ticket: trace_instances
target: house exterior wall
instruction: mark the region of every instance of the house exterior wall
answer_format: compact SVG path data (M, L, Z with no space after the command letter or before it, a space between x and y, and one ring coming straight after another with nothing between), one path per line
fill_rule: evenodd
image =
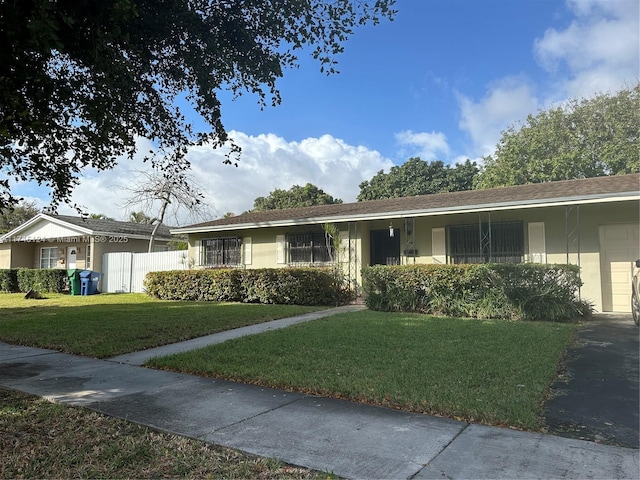
M35 253L36 244L32 243L12 242L8 242L4 243L0 243L0 269L19 268L34 268L33 260Z
M543 261L547 263L566 263L579 264L584 285L581 290L581 297L593 303L598 312L603 309L601 244L599 234L600 227L604 225L637 225L640 218L640 203L635 200L621 202L584 204L579 207L554 206L525 208L478 213L452 213L409 219L410 235L406 232L404 218L353 222L337 222L338 229L344 233L351 232L351 242L345 241L352 247L346 258L340 259L343 267L357 284L361 284L361 270L364 265L369 265L371 256L371 232L375 230L389 230L390 223L400 233L400 264L434 263L433 229L444 229L456 225L474 225L480 222L523 222L524 261ZM244 268L275 268L288 266L277 262L276 239L288 233L315 231L321 229L320 225L304 225L289 227L257 228L189 235L189 257L194 265L199 266L199 243L202 239L235 236L246 239L250 236L251 260L244 259ZM544 255L530 255L529 226L537 227L537 232L543 232ZM447 263L450 249L449 239L446 238ZM633 256L640 259L640 246ZM403 254L405 249L415 251L408 255ZM628 258L630 264L636 258Z
M599 237L599 230L601 225L637 225L640 217L640 204L636 201L607 204L586 204L579 207L571 207L568 211L565 206L525 209L490 213L491 222L522 221L524 226L524 241L525 261L531 261L528 257L529 248L528 227L530 223L544 223L545 236L546 264L563 263L579 264L581 268L581 277L584 283L580 293L582 298L592 302L597 311L603 311L602 270L601 247ZM416 219L416 235L415 242L419 255L414 263L433 263L433 258L428 258L432 251L430 230L434 228L478 223L480 215L476 213L464 214ZM640 257L640 244L638 250L628 259L629 263ZM402 263L413 263L413 258L403 258ZM422 249L427 253L427 259L422 253ZM483 214L485 221L488 214Z
M40 268L41 248L58 247L56 269L68 269L67 260L67 254L68 248L74 247L78 250L76 258L76 268L93 270L100 272L102 267L102 254L125 251L135 253L148 252L148 240L142 239L127 239L127 241L109 241L109 237L102 236L98 241L92 236L75 237L78 241L60 242L8 242L0 244L0 268ZM88 246L92 247L88 264L86 260ZM166 246L167 242L157 242L159 247Z
M67 269L70 267L67 263L67 249L75 247L78 252L76 258L76 269L86 269L85 263L86 247L87 243L81 242L39 242L35 243L32 243L31 263L27 268L40 268L41 248L57 247L58 251L58 259L55 268L60 269ZM16 249L16 251L20 251L20 249Z
M7 269L11 268L11 243L0 243L0 269Z

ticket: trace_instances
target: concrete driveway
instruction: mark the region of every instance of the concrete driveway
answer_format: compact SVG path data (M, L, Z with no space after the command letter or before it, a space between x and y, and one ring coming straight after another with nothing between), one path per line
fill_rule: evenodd
M545 404L545 416L550 433L555 435L638 449L640 445L639 418L639 374L640 356L639 331L630 314L597 314L579 331L576 343L570 350L564 363L565 369L560 379L553 386L554 396Z

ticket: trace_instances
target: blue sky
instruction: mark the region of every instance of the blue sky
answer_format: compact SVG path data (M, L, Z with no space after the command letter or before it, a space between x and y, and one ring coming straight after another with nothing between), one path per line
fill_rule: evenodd
M255 96L248 95L232 101L228 94L223 94L223 123L244 152L239 168L222 165L223 152L204 147L194 148L189 154L196 179L206 193L212 218L230 211L239 213L252 207L254 199L278 188L285 189L310 182L343 201L355 201L361 182L414 156L451 163L469 158L478 162L493 151L504 129L569 98L580 98L635 85L640 78L639 0L398 0L396 20L358 29L345 45L345 53L338 56L340 74L328 76L320 72L319 64L303 54L298 70L286 70L278 84L283 104L260 111ZM144 168L140 163L125 161L112 172L86 172L73 198L93 213L104 213L118 219L128 218L123 206L126 195L120 188L135 176L133 170ZM15 191L46 204L46 192L23 184ZM184 224L197 220L178 212L171 223Z
M478 0L399 0L395 21L360 29L346 44L345 54L338 56L340 74L329 76L320 73L318 66L312 59L304 58L300 69L288 71L280 83L284 102L278 107L256 112L255 99L250 96L225 104L224 112L226 127L253 135L270 132L295 141L328 134L352 144L376 150L397 164L407 160L400 150L395 136L402 131L446 133L451 149L442 160L473 154L470 138L460 131L460 111L457 104L460 94L474 99L483 98L489 85L497 79L513 76L522 76L534 84L545 80L533 56L533 39L543 34L550 24L568 24L571 19L563 2L547 0L526 1Z

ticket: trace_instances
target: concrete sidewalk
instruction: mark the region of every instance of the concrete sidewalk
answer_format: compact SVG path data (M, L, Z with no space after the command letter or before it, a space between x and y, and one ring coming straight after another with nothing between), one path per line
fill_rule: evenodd
M639 451L578 440L479 425L383 408L177 373L153 370L134 365L140 359L124 358L101 360L64 354L55 351L0 344L0 385L45 397L53 401L81 406L158 429L231 447L262 456L278 458L290 463L355 479L443 479L483 478L500 479L529 478L557 478L636 479L640 477ZM271 329L276 325L262 324L262 329Z

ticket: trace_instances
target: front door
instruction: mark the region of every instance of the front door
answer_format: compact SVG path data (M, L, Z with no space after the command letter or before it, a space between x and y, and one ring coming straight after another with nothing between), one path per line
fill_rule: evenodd
M400 264L400 233L399 229L394 229L394 234L391 238L389 229L382 230L372 230L370 233L371 246L370 261L370 265L396 265Z
M67 250L67 269L76 269L76 265L77 265L76 261L77 257L77 247L68 247Z

